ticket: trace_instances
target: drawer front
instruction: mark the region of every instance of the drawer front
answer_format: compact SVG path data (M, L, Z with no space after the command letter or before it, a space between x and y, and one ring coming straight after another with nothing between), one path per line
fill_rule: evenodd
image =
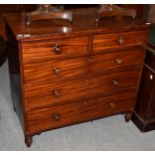
M37 108L46 107L52 105L56 105L61 104L65 102L69 102L73 100L86 97L90 97L98 95L106 95L117 92L127 89L131 88L136 89L138 85L139 78L141 71L141 69L137 69L133 70L126 70L119 73L115 73L106 75L94 76L94 77L75 80L62 82L49 83L37 85L35 84L26 85L25 88L25 93L26 99L25 97L26 103L26 110L31 110Z
M33 62L38 62L45 61L53 59L60 59L72 57L86 56L88 53L88 46L89 38L87 37L77 37L79 38L75 38L63 39L54 41L54 40L45 41L41 41L27 42L22 43L23 61L24 63Z
M125 32L121 33L109 34L95 35L93 41L93 52L96 53L101 51L120 48L133 46L134 45L142 45L146 43L148 36L148 32L146 31L133 31L131 32Z
M131 50L122 51L118 52L114 52L100 55L94 55L88 58L86 57L79 58L73 59L59 60L55 60L39 63L33 63L25 64L24 67L24 79L26 83L35 83L49 81L60 81L72 78L79 78L79 77L88 75L106 73L107 71L114 70L119 70L119 68L133 66L138 65L142 65L144 61L144 58L145 54L144 49L141 48L137 49Z
M41 109L42 110L37 110L32 112L28 112L26 118L27 116L28 130L29 134L31 134L50 129L61 127L68 125L90 120L113 114L126 112L134 109L136 94L134 91L128 91L122 93L111 95L113 96L102 97L89 100L83 100L79 102L74 102L72 103L54 107Z

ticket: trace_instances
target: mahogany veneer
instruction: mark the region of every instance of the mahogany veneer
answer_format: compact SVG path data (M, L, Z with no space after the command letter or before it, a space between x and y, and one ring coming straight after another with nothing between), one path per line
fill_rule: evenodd
M111 71L111 72L115 71L119 71L123 68L132 68L136 65L139 66L143 65L143 62L145 50L141 48L134 48L136 49L128 50L123 50L115 52L110 52L103 54L105 55L96 54L98 55L93 55L90 57L83 57L72 59L66 59L62 61L62 60L57 59L50 61L43 61L41 66L39 59L37 63L30 63L24 64L25 83L35 83L40 82L44 80L46 81L48 80L53 81L63 81L63 79L74 78L75 76L81 78L84 74L88 73L93 75L96 74L100 74L108 72L106 71ZM143 59L139 59L139 57L143 57Z
M132 20L132 18L106 18L98 22L97 26L95 22L96 9L88 9L73 10L74 18L73 22L68 25L62 26L59 21L47 21L33 22L29 28L24 26L20 15L7 15L5 19L6 30L8 39L9 49L9 63L11 84L14 107L22 123L27 146L30 146L32 142L32 136L47 130L95 119L111 115L123 113L132 113L134 110L143 65L145 56L145 51L144 47L147 41L148 30L149 26L145 22L138 19Z
M27 113L28 125L28 129L29 133L34 134L38 132L46 130L60 127L72 124L78 123L82 121L85 121L102 117L108 115L112 115L116 113L120 113L123 111L127 111L128 113L128 110L133 108L136 95L135 91L125 91L127 92L123 92L109 96L97 98L90 99L88 98L83 99L82 101L76 102L69 104L65 104L61 106L56 106L48 108L46 108Z

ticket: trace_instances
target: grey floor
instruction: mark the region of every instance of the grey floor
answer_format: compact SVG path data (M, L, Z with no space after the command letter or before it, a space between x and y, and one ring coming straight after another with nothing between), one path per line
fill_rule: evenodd
M43 133L39 136L34 136L33 140L33 144L31 148L27 148L24 143L24 139L21 127L17 117L12 108L12 103L10 95L10 90L8 70L8 63L6 62L0 69L0 112L1 116L0 125L0 150L155 150L155 130L147 133L141 133L135 126L132 122L125 123L122 115L113 116L91 122L84 123L47 132Z

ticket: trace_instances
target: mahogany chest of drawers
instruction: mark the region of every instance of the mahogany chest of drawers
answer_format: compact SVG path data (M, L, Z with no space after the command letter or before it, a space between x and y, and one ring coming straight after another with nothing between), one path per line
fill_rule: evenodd
M66 126L111 115L123 113L132 113L134 110L143 65L145 56L145 51L144 47L147 41L148 30L149 26L142 21L138 19L134 21L129 18L108 18L98 23L98 25L95 24L95 13L94 9L74 11L74 19L72 23L65 26L53 21L39 22L33 23L29 28L22 24L21 15L7 16L5 20L9 48L8 52L10 73L11 84L14 107L22 123L27 146L30 146L32 142L32 136L40 133L44 131Z

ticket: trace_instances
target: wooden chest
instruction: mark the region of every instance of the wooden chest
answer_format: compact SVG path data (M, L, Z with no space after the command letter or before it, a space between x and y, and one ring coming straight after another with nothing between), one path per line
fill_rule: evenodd
M31 145L33 135L38 134L44 131L69 125L99 118L116 114L133 112L134 110L141 74L145 56L145 51L144 47L147 41L148 27L143 21L126 18L119 19L111 18L106 19L97 25L95 25L94 15L95 13L94 9L75 11L73 23L66 26L59 25L53 21L40 22L34 23L29 27L25 27L22 22L20 15L6 16L6 29L8 38L9 50L9 63L11 84L14 107L22 123L27 146Z

